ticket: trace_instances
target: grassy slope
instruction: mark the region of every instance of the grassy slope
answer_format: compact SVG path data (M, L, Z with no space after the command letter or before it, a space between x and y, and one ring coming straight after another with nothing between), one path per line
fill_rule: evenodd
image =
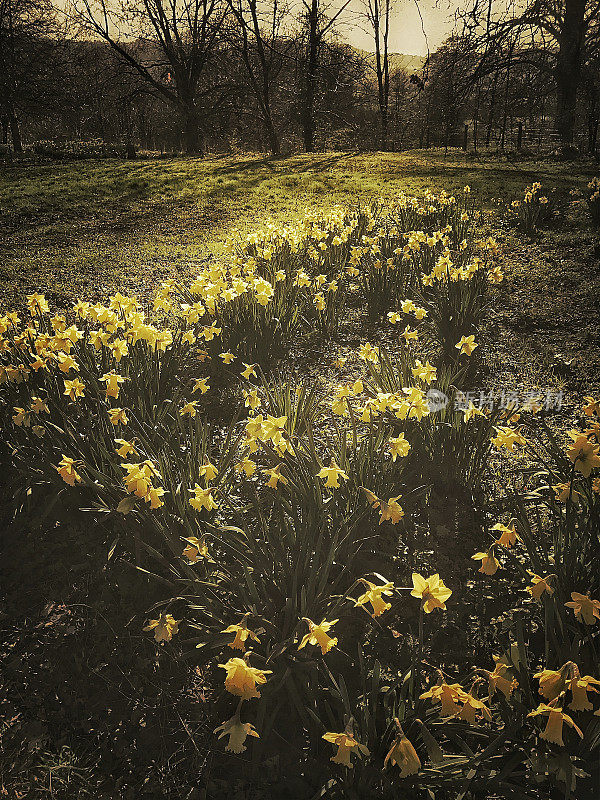
M569 165L481 160L455 152L446 157L439 151L398 154L355 154L333 153L297 156L278 160L255 156L125 162L101 161L7 168L0 177L0 289L7 303L16 302L25 292L44 289L54 301L80 294L94 298L106 287L118 285L141 288L163 276L180 270L187 271L211 249L217 249L233 225L248 230L271 218L285 222L301 215L306 207L326 208L339 203L352 204L378 195L390 196L402 191L421 194L427 187L453 190L469 183L486 204L493 197L511 198L520 195L525 184L536 179L563 190L586 183L590 171Z
M39 797L91 796L105 799L139 795L141 785L145 796L193 797L214 743L206 719L211 703L199 704L186 672L156 673L139 632L123 624L147 587L119 561L105 573L106 548L101 534L62 524L41 536L36 530L24 538L21 521L6 534L7 596L2 615L0 659L10 687L0 698L0 715L14 723L0 753L0 789L15 797L34 779ZM524 185L536 179L563 194L589 180L587 169L570 165L476 161L454 154L445 161L440 153L302 156L275 162L257 157L134 163L102 162L11 169L0 179L0 279L7 302L39 287L57 303L77 295L101 295L103 287L137 287L198 261L236 225L249 229L271 217L286 221L302 213L306 205L324 206L401 191L421 193L428 187L454 189L469 183L485 204L493 197L512 198L521 194ZM486 366L500 388L548 386L562 379L568 388L563 428L573 426L572 412L600 375L598 312L600 277L592 246L593 236L583 209L573 206L556 225L531 242L510 229L500 229L508 281L499 288L485 331ZM456 548L435 553L436 569L451 576L456 568ZM563 373L552 362L556 352L577 358L576 367ZM196 675L201 698L205 693L204 677ZM223 798L232 792L225 780ZM143 722L134 716L144 708Z
M246 232L272 219L285 223L300 217L307 208L324 208L403 192L421 195L427 188L454 191L469 183L478 203L490 207L493 197L506 201L520 196L527 184L539 179L546 192L555 189L563 212L562 219L532 242L507 228L498 232L505 249L505 268L510 279L501 289L502 299L492 316L489 334L496 343L494 371L502 381L525 370L536 373L534 383L543 382L550 371L562 377L562 361L575 358L574 370L586 383L600 372L598 309L600 279L593 251L593 235L584 209L569 204L569 190L584 187L595 170L592 164L507 160L431 150L405 153L326 153L278 159L250 156L135 161L92 161L7 168L0 176L0 303L6 307L23 300L24 294L38 289L45 292L52 303L60 305L78 296L99 300L111 288L142 291L166 276L190 273L211 251L216 253L234 226Z

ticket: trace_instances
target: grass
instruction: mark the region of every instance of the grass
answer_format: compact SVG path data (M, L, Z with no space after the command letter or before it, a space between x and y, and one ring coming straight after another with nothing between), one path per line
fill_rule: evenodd
M445 158L441 150L402 153L326 153L277 159L246 155L195 159L142 160L131 162L108 160L8 167L0 177L1 293L8 306L35 289L45 290L51 300L57 303L82 295L93 298L116 285L140 291L169 274L188 273L212 251L217 253L232 227L249 230L271 219L284 222L301 216L307 207L326 208L338 204L355 204L361 199L395 195L400 192L421 194L429 187L454 190L470 184L476 197L488 205L492 198L511 199L521 194L524 186L535 179L564 193L575 186L582 188L593 173L593 166L550 162L510 161L453 152Z

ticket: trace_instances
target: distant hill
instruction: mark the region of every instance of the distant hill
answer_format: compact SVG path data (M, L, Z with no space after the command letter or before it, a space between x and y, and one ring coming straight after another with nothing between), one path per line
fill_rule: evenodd
M426 62L426 58L422 56L399 53L389 53L388 55L391 74L399 70L403 71L410 74L420 71ZM375 53L358 48L354 48L356 51L366 62L371 63L375 66Z

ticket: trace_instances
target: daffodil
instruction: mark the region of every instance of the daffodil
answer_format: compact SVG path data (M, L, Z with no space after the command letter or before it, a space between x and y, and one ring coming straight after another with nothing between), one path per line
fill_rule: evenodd
M195 380L194 385L192 389L192 394L199 390L203 395L208 391L210 387L208 383L208 378L200 378Z
M259 735L250 722L242 723L240 717L240 710L239 707L237 713L230 719L223 723L214 730L215 734L219 733L218 740L225 736L230 737L224 750L239 754L245 752L247 748L244 743L248 736L259 738Z
M393 463L397 457L406 457L411 447L410 443L405 438L404 433L400 433L397 437L393 437L388 440Z
M527 716L532 717L543 715L548 715L548 719L546 727L539 736L545 740L563 747L564 743L562 736L563 724L566 723L576 731L581 738L583 738L583 733L570 716L564 713L562 709L541 703L535 711L530 712Z
M493 672L485 671L488 679L489 691L490 699L496 691L500 691L508 699L511 695L514 689L518 686L518 682L513 676L509 667L495 656L496 662L495 668Z
M203 327L201 334L206 342L212 341L213 338L220 335L222 329L213 325Z
M40 414L41 412L49 413L49 409L45 401L41 398L35 396L31 398L31 402L29 407L32 412L36 414Z
M115 426L119 424L128 425L128 418L125 410L121 408L112 408L108 410L109 419L111 423Z
M144 500L150 504L150 508L154 510L165 505L161 498L165 495L165 490L161 487L150 486Z
M407 325L404 330L400 335L405 341L408 344L409 341L418 341L418 335L417 331L412 329Z
M363 606L370 602L372 609L371 616L378 617L391 607L391 604L384 601L382 596L392 596L395 584L389 582L379 585L373 583L361 577L359 581L365 585L367 589L355 602L355 607L359 606Z
M567 454L572 463L574 463L574 468L586 478L589 477L592 470L600 466L599 447L592 444L586 435L571 430L570 435L575 441Z
M225 688L228 692L245 700L260 697L260 692L257 690L257 686L265 684L267 680L266 676L273 673L269 670L262 670L249 666L247 660L250 654L246 654L245 659L237 657L229 659L225 664L219 664L218 666L226 670Z
M553 595L555 590L549 582L550 575L544 578L528 570L528 571L531 576L532 585L527 587L527 591L531 594L533 600L540 601L542 596L546 591L549 596Z
M119 363L123 357L128 354L128 346L126 341L121 339L116 339L108 345L111 350L116 361Z
M231 364L233 360L237 357L233 354L229 352L224 352L219 354L219 356L223 361L225 365Z
M514 449L515 445L524 445L526 442L525 438L517 431L507 426L499 426L495 428L496 436L491 439L492 443L499 448L503 447L512 452Z
M337 465L336 460L332 458L329 467L322 467L317 476L325 480L325 486L328 488L339 488L340 486L339 479L348 480L348 475Z
M539 693L546 698L551 701L557 698L563 691L565 687L565 666L560 671L545 669L533 675L539 682Z
M64 395L69 396L72 401L75 401L77 398L84 397L84 393L85 385L78 379L76 378L72 380L64 380Z
M474 335L466 336L463 335L460 340L454 347L459 350L460 354L464 354L469 356L473 353L474 349L480 346L475 341Z
M564 503L571 502L578 506L581 494L573 488L572 482L568 483L563 483L557 484L552 487L555 493L556 500Z
M587 625L592 625L596 624L596 620L600 618L600 601L591 599L589 595L584 595L577 592L571 592L572 601L565 603L565 606L572 608L576 618L579 622L583 622Z
M421 606L425 613L431 613L436 607L446 611L446 602L452 594L452 590L445 586L443 580L436 574L425 578L416 572L412 574L413 588L410 594L417 598L421 598Z
M404 511L397 501L399 500L400 496L399 494L398 496L389 498L387 502L380 500L380 518L379 522L380 526L384 522L389 521L395 525L404 517Z
M366 362L370 362L374 363L379 360L379 352L378 348L374 348L370 343L366 343L359 348L359 357Z
M571 690L572 696L572 700L569 704L570 709L576 711L589 711L593 709L593 705L589 701L587 694L589 692L599 693L599 690L594 687L600 686L600 680L588 675L582 677L578 675L572 678L567 684L567 688Z
M321 651L323 655L329 652L338 643L338 639L329 636L328 632L339 620L325 621L324 619L318 626L308 618L303 618L303 621L308 625L309 631L302 639L297 649L302 649L308 644L321 647Z
M246 646L245 644L248 638L260 643L260 640L256 633L247 627L247 621L250 614L246 613L239 623L230 625L221 632L225 634L235 633L234 640L227 645L233 649L238 649L242 651L246 651Z
M600 398L596 399L590 396L586 396L584 399L586 404L583 408L585 415L590 416L596 415L600 416Z
M255 364L251 365L244 362L243 361L245 369L239 374L247 380L250 380L251 377L258 377L255 369L257 365Z
M81 477L75 469L75 460L63 454L62 458L58 465L55 468L65 483L71 486L74 486L76 482L81 482Z
M413 376L420 379L429 384L437 378L437 371L435 367L431 365L428 360L424 365L420 360L416 360L416 366L412 370Z
M490 576L495 574L501 564L495 556L493 550L489 550L485 552L479 552L473 555L472 560L481 560L481 566L478 571Z
M497 523L491 527L492 531L500 532L500 536L496 541L496 543L508 549L510 549L520 538L516 531L514 524L507 526L501 523Z
M460 697L460 701L464 704L456 717L467 722L472 725L476 725L479 717L482 717L491 723L493 717L488 707L480 700L469 692Z
M199 469L199 474L201 477L205 477L208 482L214 480L218 473L218 469L210 461L206 461Z
M404 734L404 733L398 721L397 724L398 732L384 760L384 769L389 765L400 767L400 778L404 778L418 773L421 767L421 762L415 749L411 742Z
M363 755L370 755L368 748L357 741L351 732L347 729L342 733L327 732L322 737L325 741L329 742L338 748L336 754L329 759L333 762L349 768L353 767L351 760L351 754L355 754L361 757Z
M211 511L219 507L211 493L215 490L211 487L204 489L196 483L193 489L188 489L194 496L189 498L189 504L198 511L204 509L207 511Z
M287 485L288 481L281 473L281 469L284 464L280 464L273 468L263 469L263 473L269 477L269 479L267 482L267 486L271 488L276 489L280 481L283 485Z
M56 355L57 363L60 370L65 374L72 370L75 371L79 371L79 365L75 361L69 354L62 352L58 352ZM100 380L104 380L104 376L103 378Z
M447 684L443 678L440 682L419 696L420 699L431 699L432 702L441 702L440 714L444 717L454 716L459 714L461 710L459 703L466 695L460 684Z
M32 316L40 315L49 311L49 307L44 295L38 293L27 295L27 306Z
M187 558L190 564L194 564L203 559L208 559L209 557L208 548L204 540L193 536L183 539L187 543L182 553L183 557Z
M240 462L235 465L236 472L241 472L243 471L248 478L252 476L255 472L257 467L256 463L249 458L245 457Z
M197 405L198 401L188 401L180 408L179 412L180 416L188 415L191 417L195 417L197 413Z
M174 635L178 633L179 621L175 620L170 613L161 612L158 619L150 621L143 629L145 631L154 631L154 638L156 642L162 645L166 641L171 641Z
M463 421L466 423L477 416L485 416L483 411L478 407L474 405L472 401L470 401L467 407L463 409Z
M250 391L243 390L243 395L245 399L245 406L249 408L253 411L261 405L261 400L258 395L257 391L254 389Z
M104 374L100 380L101 380L107 383L106 392L106 398L113 397L111 398L118 399L121 384L125 382L126 378L117 374L113 371Z

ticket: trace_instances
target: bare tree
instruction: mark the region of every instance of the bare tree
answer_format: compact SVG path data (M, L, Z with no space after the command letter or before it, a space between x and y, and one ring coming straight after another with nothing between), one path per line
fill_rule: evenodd
M224 94L219 97L217 93L228 89L226 80L210 80L207 86L200 86L202 78L206 77L217 54L220 43L219 36L225 24L228 7L223 0L121 0L118 7L109 6L106 0L74 0L76 12L84 26L105 41L163 97L182 114L185 149L189 154L202 153L202 126L200 102L210 96L212 104L222 102ZM120 26L125 28L127 36L120 35Z
M600 46L600 0L528 0L524 5L516 0L502 0L496 3L490 0L482 6L478 0L474 0L471 6L458 14L470 36L480 30L479 51L481 55L479 64L473 75L475 81L487 71L497 68L497 53L507 42L511 42L510 51L513 62L528 64L551 75L554 81L556 94L555 126L564 149L573 145L576 119L577 98L581 87L582 72L586 62L596 54Z
M304 79L301 93L302 105L301 119L305 152L313 152L315 145L315 134L316 130L315 117L320 55L323 42L327 33L330 32L352 0L346 0L338 10L333 12L330 6L325 4L322 0L303 0L304 11L302 16L306 42L306 49L304 57Z
M13 151L20 152L22 147L19 112L32 105L41 104L48 78L52 68L51 56L56 44L52 37L56 27L56 21L51 3L46 0L0 0L0 120L2 127L2 140L6 143L10 129Z
M272 101L274 83L281 71L283 60L289 48L289 44L281 36L281 29L283 20L288 11L286 5L275 0L259 4L258 0L228 0L232 12L238 23L238 48L257 102L260 117L273 155L278 155L280 151L279 136L274 123Z
M375 69L377 81L378 103L380 122L380 145L382 150L387 150L388 144L390 77L388 45L389 37L392 0L363 0L365 7L365 16L372 30L375 49Z

